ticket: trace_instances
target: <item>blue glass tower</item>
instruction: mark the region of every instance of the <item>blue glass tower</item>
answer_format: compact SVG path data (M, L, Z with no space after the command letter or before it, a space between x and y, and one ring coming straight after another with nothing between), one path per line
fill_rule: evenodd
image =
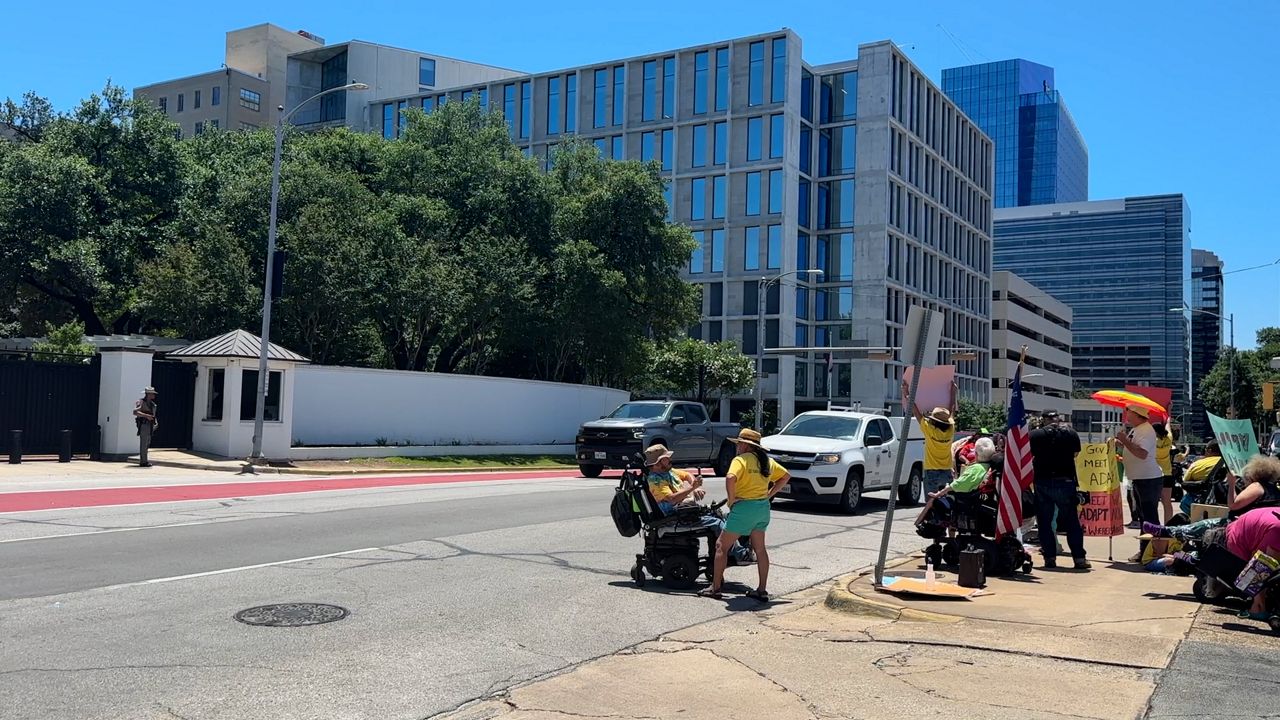
M994 140L996 145L995 204L997 208L1084 201L1088 200L1088 155L1086 146L1059 92L1054 88L1054 69L1021 59L1014 59L942 70L942 90Z

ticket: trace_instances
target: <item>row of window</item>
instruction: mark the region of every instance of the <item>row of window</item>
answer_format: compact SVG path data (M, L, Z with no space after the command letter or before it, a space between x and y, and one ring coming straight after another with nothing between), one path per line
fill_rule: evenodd
M990 140L985 138L977 126L972 123L939 91L903 57L894 52L892 60L892 80L890 88L890 115L924 142L936 153L962 172L970 181L991 194L991 174L994 149Z
M987 279L973 271L954 262L953 257L935 253L906 238L891 232L886 239L887 276L891 281L912 289L925 296L936 298L949 306L961 308L978 315L990 316L990 285Z
M222 368L212 368L208 370L207 381L206 405L203 420L208 421L220 421L224 419L226 402L225 391L226 370ZM256 416L257 388L259 373L258 369L243 369L241 377L241 390L239 406L239 420L244 421L253 421ZM264 406L264 421L275 422L281 420L281 404L282 372L269 370L266 396Z
M842 122L853 119L857 113L857 71L846 71L823 76L817 79L819 89L818 122L822 124ZM801 115L804 120L814 122L813 88L816 77L805 69L802 73L801 90Z
M711 219L721 219L726 218L728 194L728 176L718 175L710 178L694 178L682 181L688 183L690 200L688 220L697 222L708 219L707 214L708 188L710 189ZM735 187L741 182L744 193L744 210L746 217L762 215L762 182L765 172L733 173ZM785 187L783 170L777 169L767 171L768 183L767 214L779 214L783 212Z
M212 86L210 94L210 106L219 106L221 102L221 86ZM178 93L176 96L176 108L175 112L183 112L185 109L185 93ZM193 109L199 109L202 105L202 90L195 90L193 93ZM159 108L164 112L168 113L168 100L167 96L162 96L158 98ZM242 94L246 91L242 90Z

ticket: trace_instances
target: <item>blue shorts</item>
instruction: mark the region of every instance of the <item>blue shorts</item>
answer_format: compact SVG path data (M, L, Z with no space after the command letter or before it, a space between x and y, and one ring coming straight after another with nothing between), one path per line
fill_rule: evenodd
M950 484L953 478L951 470L944 469L942 470L926 470L923 474L923 483L926 496L930 493L938 492Z

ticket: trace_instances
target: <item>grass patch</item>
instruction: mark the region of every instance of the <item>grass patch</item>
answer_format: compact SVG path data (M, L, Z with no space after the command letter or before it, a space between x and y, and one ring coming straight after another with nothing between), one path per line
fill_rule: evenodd
M478 455L474 456L395 457L353 459L351 463L360 465L426 468L527 468L531 469L546 468L552 469L565 468L576 468L577 464L573 456L543 455Z

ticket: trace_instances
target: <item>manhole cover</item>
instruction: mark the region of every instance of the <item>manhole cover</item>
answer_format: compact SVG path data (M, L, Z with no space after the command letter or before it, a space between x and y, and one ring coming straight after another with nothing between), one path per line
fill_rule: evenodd
M315 603L287 603L259 606L243 610L235 614L234 618L238 621L250 625L276 627L295 627L322 624L343 619L349 614L348 610L340 606Z

